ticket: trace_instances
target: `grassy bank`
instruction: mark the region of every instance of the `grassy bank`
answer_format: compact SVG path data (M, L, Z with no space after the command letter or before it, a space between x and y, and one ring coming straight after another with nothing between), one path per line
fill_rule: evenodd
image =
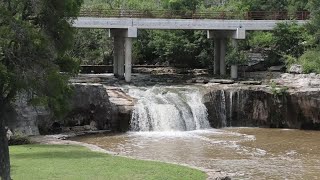
M25 145L23 146L14 146L10 147L12 171L12 179L17 180L55 179L72 180L102 180L109 179L122 180L147 179L195 179L205 179L206 177L205 173L197 170L185 167L163 163L144 161L136 160L113 156L101 153L92 152L84 147L76 146L54 145Z

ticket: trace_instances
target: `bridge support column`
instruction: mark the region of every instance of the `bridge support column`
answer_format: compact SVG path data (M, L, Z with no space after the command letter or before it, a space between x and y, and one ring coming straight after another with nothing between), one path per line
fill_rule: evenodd
M118 53L120 48L121 48L119 42L120 40L118 39L120 38L115 36L114 39L114 50L113 55L114 53L113 62L113 73L115 77L118 77L119 73L118 72L118 57L119 57Z
M136 38L137 36L137 28L130 27L127 29L110 29L109 34L110 37L114 37L114 66L113 68L115 76L126 80L126 82L130 82L131 80L132 68L132 38Z
M126 38L125 39L125 81L129 83L131 81L132 67L132 38L128 37Z
M226 75L226 62L225 58L226 54L226 42L227 42L226 38L222 38L220 41L220 75Z
M220 74L220 39L216 38L214 38L214 75L216 75Z
M124 63L125 59L124 48L124 39L125 38L121 37L119 39L119 43L120 47L119 45L120 48L118 50L118 76L120 79L124 79Z

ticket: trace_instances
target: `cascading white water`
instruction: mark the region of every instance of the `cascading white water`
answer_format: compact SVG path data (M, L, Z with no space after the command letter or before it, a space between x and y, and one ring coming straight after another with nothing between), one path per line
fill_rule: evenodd
M227 119L226 104L226 100L225 91L223 90L221 90L221 107L220 111L222 127L226 127L227 125Z
M131 122L131 129L134 131L186 131L211 128L210 127L207 117L208 116L206 108L202 101L202 96L199 90L195 87L182 88L178 87L163 87L141 88L130 87L128 94L137 99L132 115Z
M233 110L233 96L234 92L232 91L230 91L230 95L229 99L230 101L229 116L230 122L229 123L229 127L232 127L232 118L233 114L232 116Z

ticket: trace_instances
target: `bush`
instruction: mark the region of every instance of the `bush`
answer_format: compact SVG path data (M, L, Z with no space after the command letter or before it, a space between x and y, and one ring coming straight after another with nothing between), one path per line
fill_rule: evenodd
M12 136L11 135L9 142L9 144L10 146L15 145L20 145L31 144L31 141L29 137L17 134Z
M272 45L273 41L273 34L270 32L253 32L250 36L249 42L252 47L261 49L268 48Z
M233 49L232 51L228 53L226 57L226 61L228 65L241 65L246 63L248 59L248 56L246 52L241 50Z
M316 73L320 74L320 54L319 50L308 50L299 58L299 62L298 63L302 65L304 73Z

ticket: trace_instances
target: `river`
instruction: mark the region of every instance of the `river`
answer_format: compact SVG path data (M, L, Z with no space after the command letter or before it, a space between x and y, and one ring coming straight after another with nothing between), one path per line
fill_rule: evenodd
M73 138L74 140L97 145L107 150L123 156L182 164L199 168L211 174L218 174L230 176L233 179L320 179L320 131L307 131L283 129L241 128L235 128L229 127L221 129L214 129L210 128L205 107L201 101L201 93L199 89L195 87L178 88L176 87L153 87L151 88L129 88L128 93L138 100L134 109L131 122L131 127L132 131L122 134L85 136Z

